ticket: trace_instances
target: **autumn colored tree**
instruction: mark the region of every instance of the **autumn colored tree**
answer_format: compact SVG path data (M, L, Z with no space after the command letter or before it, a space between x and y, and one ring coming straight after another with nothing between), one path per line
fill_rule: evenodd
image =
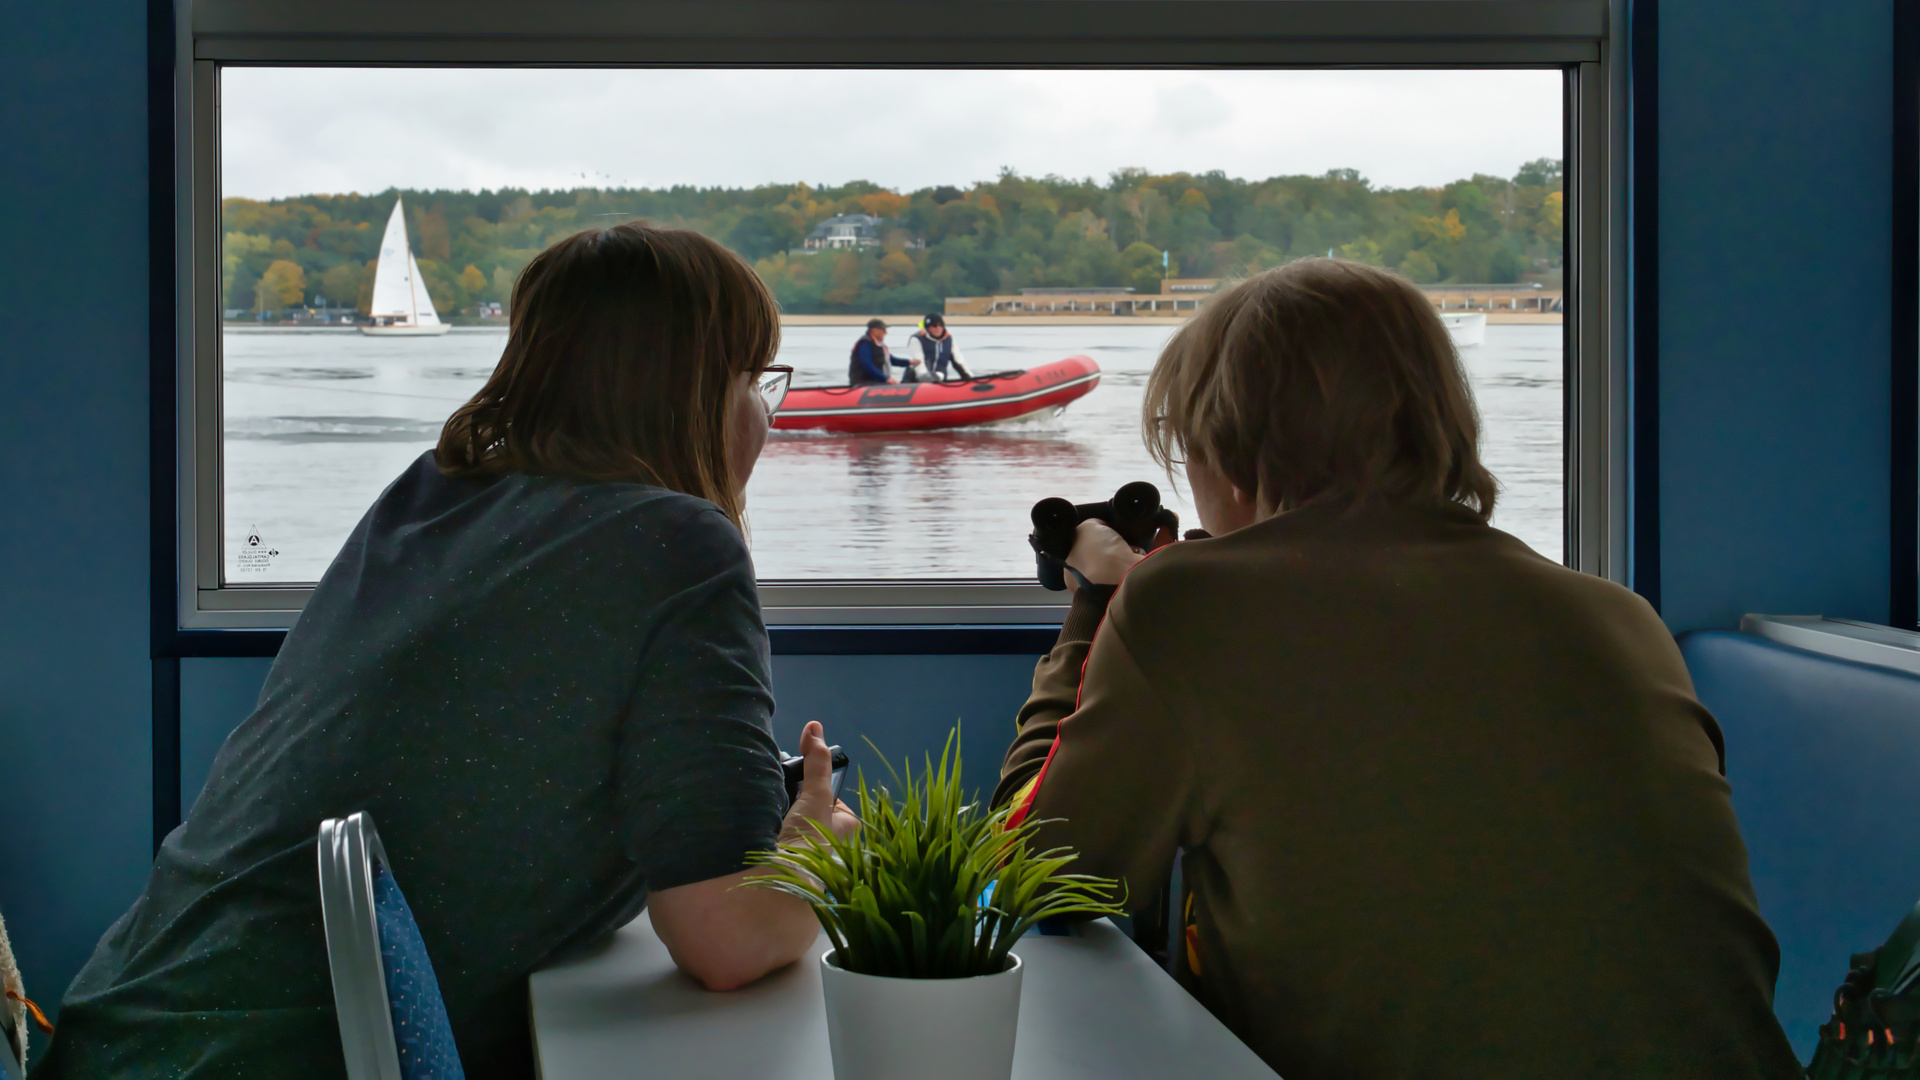
M858 197L858 204L862 212L880 218L895 218L911 203L910 197L889 191L882 191Z
M1414 220L1415 232L1428 242L1447 243L1457 243L1466 237L1467 230L1465 225L1461 222L1457 208L1447 210L1444 216L1418 217Z
M458 280L462 288L471 296L477 296L487 288L489 282L487 276L480 271L476 265L469 264L462 272Z
M300 303L305 296L306 284L305 271L297 264L288 260L276 260L269 265L259 282L256 296L257 310L262 311L282 308Z
M877 264L876 277L879 283L884 286L899 286L911 282L915 276L915 268L911 259L902 251L893 251L883 256Z

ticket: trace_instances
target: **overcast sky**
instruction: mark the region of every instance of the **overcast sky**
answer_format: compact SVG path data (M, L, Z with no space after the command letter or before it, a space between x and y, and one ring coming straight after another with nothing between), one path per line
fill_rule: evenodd
M1155 172L1215 170L1250 179L1352 168L1384 187L1439 185L1480 172L1510 177L1522 162L1562 154L1561 80L1553 71L1178 71L458 70L228 68L221 76L223 193L258 198L385 189L693 185L745 186L798 181L827 185L862 178L900 190L990 179L1005 165L1029 175L1106 178L1116 168L1138 166Z

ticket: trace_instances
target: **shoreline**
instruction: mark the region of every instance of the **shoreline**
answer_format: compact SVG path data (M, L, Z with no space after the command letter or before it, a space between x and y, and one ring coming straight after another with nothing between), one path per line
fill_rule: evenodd
M1192 316L1130 316L1045 314L992 316L970 315L945 316L946 325L958 327L1005 326L1110 326L1143 325L1180 326ZM921 315L782 315L782 327L863 327L870 318L880 318L892 328L910 328L918 325ZM358 327L241 323L222 323L223 333L358 333ZM1557 313L1486 311L1488 325L1561 325L1565 316ZM452 325L451 332L475 331L506 332L504 321L496 324ZM1460 313L1460 309L1450 309L1447 313Z

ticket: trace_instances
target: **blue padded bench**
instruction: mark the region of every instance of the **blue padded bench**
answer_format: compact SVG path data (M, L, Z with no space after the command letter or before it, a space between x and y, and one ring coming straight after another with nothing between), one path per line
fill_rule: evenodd
M1802 1061L1810 1059L1820 1026L1830 1016L1832 992L1847 971L1849 955L1879 946L1920 897L1920 676L1793 648L1744 633L1694 632L1679 639L1699 697L1718 719L1725 736L1727 770L1761 909L1779 941L1782 956L1774 1008Z

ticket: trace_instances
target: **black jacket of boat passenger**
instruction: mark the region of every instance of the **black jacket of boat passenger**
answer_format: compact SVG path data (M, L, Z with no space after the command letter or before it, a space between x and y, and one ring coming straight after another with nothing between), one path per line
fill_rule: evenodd
M1075 870L1126 878L1136 903L1150 899L1178 849L1191 902L1192 950L1176 950L1183 980L1217 1016L1288 1080L1786 1078L1802 1075L1770 1008L1779 950L1756 905L1714 718L1698 703L1675 643L1650 606L1625 588L1554 564L1459 506L1299 509L1216 539L1173 545L1147 557L1125 577L1101 623L1100 589L1080 593L1058 644L1038 666L996 797L1045 820L1039 844L1077 846Z
M395 482L359 523L285 642L253 714L227 741L185 823L165 839L143 896L109 931L64 998L57 1034L36 1077L343 1077L318 896L315 839L321 819L369 810L421 929L470 1079L532 1076L526 976L554 954L613 930L638 913L648 891L723 876L775 842L786 801L769 726L768 652L752 568L739 531L709 502L650 486L511 476L492 481L444 478L426 454Z
M850 354L849 385L883 384L891 381L890 366L892 362L891 354L884 344L877 344L869 337L863 336L854 345Z

